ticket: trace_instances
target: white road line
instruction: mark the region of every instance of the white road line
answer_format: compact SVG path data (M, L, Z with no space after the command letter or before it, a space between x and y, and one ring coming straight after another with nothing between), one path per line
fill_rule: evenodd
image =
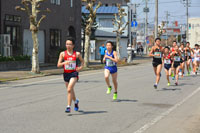
M185 98L183 100L176 104L168 110L160 115L158 116L154 119L148 123L146 124L136 131L133 133L142 133L152 126L154 125L162 119L168 115L173 111L183 104L193 96L200 91L200 87L198 88Z

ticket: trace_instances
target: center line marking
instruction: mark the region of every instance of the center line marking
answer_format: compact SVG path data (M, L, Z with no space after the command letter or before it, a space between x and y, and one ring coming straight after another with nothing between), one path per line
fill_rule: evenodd
M183 104L193 96L200 91L200 87L198 88L185 98L180 102L176 104L165 112L160 115L148 123L146 124L136 131L133 133L142 133L155 124L162 119L168 115L173 111Z

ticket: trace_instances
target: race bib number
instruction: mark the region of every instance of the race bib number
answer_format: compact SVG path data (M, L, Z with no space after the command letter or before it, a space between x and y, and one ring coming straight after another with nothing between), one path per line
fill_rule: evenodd
M175 56L174 59L176 61L180 61L180 57L179 56Z
M115 66L115 64L112 60L108 59L106 59L106 66Z
M165 59L164 62L166 64L171 64L171 60L169 59Z
M187 55L190 56L192 54L189 52L187 52Z
M65 65L65 69L68 70L75 70L76 68L76 61L69 61L69 64L67 65Z
M161 53L162 52L155 52L154 55L157 55L153 57L157 58L161 58ZM160 56L156 56L159 54Z

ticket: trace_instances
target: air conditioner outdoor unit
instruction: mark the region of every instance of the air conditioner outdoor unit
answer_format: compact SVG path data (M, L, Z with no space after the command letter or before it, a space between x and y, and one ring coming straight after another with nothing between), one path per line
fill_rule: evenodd
M1 34L0 37L0 43L1 55L6 56L11 56L12 46L10 43L10 34Z

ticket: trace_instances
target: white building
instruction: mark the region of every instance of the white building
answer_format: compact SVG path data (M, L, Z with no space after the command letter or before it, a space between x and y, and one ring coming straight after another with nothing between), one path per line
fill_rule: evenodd
M91 42L90 52L89 59L92 60L98 60L100 59L100 55L98 55L99 51L99 48L101 45L106 43L106 41L112 41L116 46L116 33L112 31L116 30L116 27L111 23L113 23L114 15L118 13L118 8L115 6L101 6L97 11L96 17L96 21L98 25L98 27L95 32L95 41ZM120 46L120 50L121 58L128 57L127 51L128 41L128 26L127 26L124 31L125 32L121 35ZM89 13L88 10L85 9L85 7L82 7L82 13L88 14ZM128 6L122 6L122 8L124 8L126 14L128 14ZM126 16L124 16L123 21L125 23L128 22L128 15ZM122 25L124 26L126 24Z
M189 41L191 45L191 47L194 47L195 44L200 44L200 18L189 18Z

